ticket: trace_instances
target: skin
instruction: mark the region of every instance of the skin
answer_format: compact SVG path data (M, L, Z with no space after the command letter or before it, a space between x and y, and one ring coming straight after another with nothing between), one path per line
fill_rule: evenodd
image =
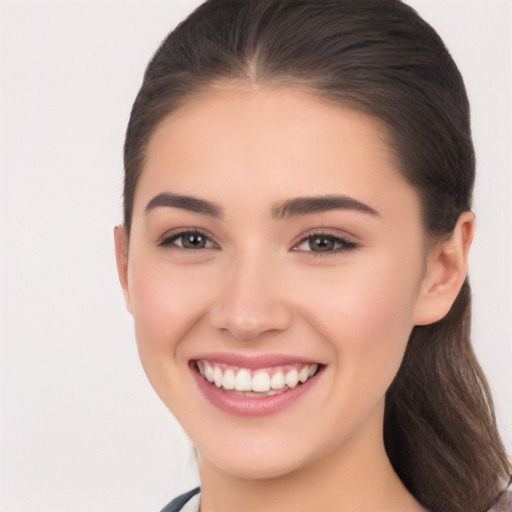
M201 511L266 510L411 511L424 510L400 483L385 454L382 435L385 394L399 367L412 327L442 319L452 304L467 272L467 255L475 227L472 213L463 213L453 234L438 244L428 240L424 233L418 194L399 174L379 121L364 114L328 103L299 90L254 88L233 83L203 93L166 118L149 141L146 163L135 193L133 220L129 241L121 226L115 230L117 264L128 310L133 315L140 359L154 389L185 429L197 450L202 490ZM188 362L210 352L253 355L280 353L325 365L314 387L299 400L280 412L261 417L242 417L224 412L205 399L194 381ZM283 218L271 216L277 205L296 197L347 195L371 207L377 215L354 209L335 209ZM150 200L162 193L191 195L213 202L223 210L221 218L162 205L145 211ZM201 230L213 243L198 251L181 247L182 238L162 247L161 241L183 228ZM314 233L347 240L356 247L335 245L332 251L318 253L306 237Z

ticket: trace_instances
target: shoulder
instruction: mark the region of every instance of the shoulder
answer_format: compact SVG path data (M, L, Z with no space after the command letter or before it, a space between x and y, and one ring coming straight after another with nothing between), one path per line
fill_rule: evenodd
M512 512L512 479L508 486L509 487L502 492L496 499L492 507L488 512Z
M163 512L178 512L180 511L185 512L184 506L188 503L190 504L192 498L200 494L200 488L198 487L190 491L175 498L160 511ZM186 510L192 512L199 511L199 504L194 508L196 509L187 507Z

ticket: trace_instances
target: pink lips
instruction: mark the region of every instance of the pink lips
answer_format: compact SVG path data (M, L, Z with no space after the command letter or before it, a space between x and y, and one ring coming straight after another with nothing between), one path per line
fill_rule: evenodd
M318 380L318 374L292 389L287 389L280 393L269 396L240 396L232 392L227 392L211 383L201 376L195 363L191 362L191 371L198 387L205 398L212 404L225 412L244 417L251 417L267 415L277 413L289 407L312 389ZM210 354L201 356L200 360L207 360L211 362L243 368L257 370L255 369L296 364L308 364L312 361L301 358L283 355L269 355L245 356L237 354Z

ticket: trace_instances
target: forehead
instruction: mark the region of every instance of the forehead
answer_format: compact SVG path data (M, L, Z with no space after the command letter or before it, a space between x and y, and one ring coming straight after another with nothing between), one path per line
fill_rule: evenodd
M386 139L386 131L379 120L358 111L330 103L302 90L227 86L199 94L169 116L157 127L147 147L146 160L136 195L136 203L142 196L146 201L152 193L168 191L185 194L200 194L217 201L228 204L241 198L245 201L259 203L312 194L348 194L366 202L377 201L388 193L392 196L403 192L417 201L415 192L398 172L393 153Z

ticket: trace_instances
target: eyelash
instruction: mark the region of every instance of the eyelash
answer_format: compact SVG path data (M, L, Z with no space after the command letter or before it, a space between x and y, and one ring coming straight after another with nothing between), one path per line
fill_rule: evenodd
M358 248L358 244L343 237L336 236L328 233L316 232L311 232L294 245L292 250L299 252L304 252L313 254L316 256L327 256ZM219 249L219 245L215 242L206 234L199 230L190 229L178 232L165 237L157 244L162 247L174 247L182 250L197 251L208 249ZM298 248L305 243L309 243L309 247L311 250L311 244L315 239L319 241L321 240L333 245L333 249L324 251L302 250ZM186 236L201 238L205 241L206 246L202 247L184 247L183 243ZM181 239L181 245L175 243Z
M316 256L324 256L335 255L341 252L352 250L358 248L358 244L346 238L338 236L329 233L325 233L321 232L313 232L304 237L294 246L293 250L300 252L305 252L313 254ZM333 250L317 251L302 251L298 248L305 243L309 243L309 248L311 248L311 243L316 239L317 241L321 240L326 241L334 246Z
M187 250L197 251L205 249L217 249L220 247L207 235L199 230L190 229L188 230L184 230L164 237L158 244L159 246L164 247L173 247L178 249ZM206 244L211 245L207 247L191 248L193 247L184 247L183 242L186 236L191 237L199 237L205 240ZM179 246L176 242L181 239L183 243Z

